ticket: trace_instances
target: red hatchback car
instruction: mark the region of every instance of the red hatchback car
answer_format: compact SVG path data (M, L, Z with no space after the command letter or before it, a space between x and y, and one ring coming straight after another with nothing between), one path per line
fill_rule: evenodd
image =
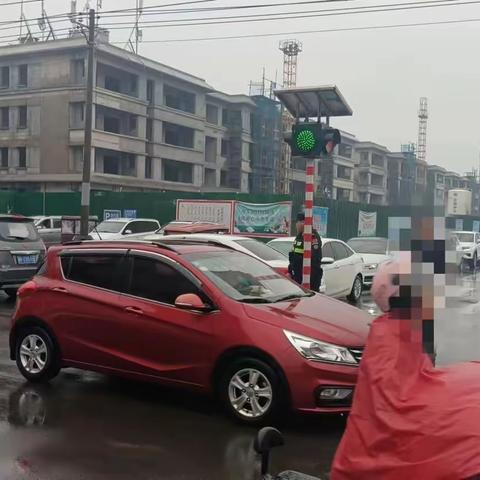
M328 413L348 411L367 332L369 316L352 306L303 289L262 262L246 254L211 245L178 242L167 244L129 241L124 243L88 242L50 248L44 264L33 279L20 288L10 334L10 352L24 378L36 382L47 381L56 376L62 367L72 367L146 380L217 394L231 414L246 423L264 423L287 407L298 411Z

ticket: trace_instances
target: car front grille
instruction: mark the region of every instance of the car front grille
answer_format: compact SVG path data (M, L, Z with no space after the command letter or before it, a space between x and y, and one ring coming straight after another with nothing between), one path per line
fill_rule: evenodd
M360 362L362 358L364 348L362 347L354 347L356 348L351 348L349 349L351 353L357 362L360 363Z

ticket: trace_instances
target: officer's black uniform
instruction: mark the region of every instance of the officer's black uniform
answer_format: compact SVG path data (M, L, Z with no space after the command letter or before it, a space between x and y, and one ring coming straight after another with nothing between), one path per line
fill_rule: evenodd
M312 236L312 251L311 274L310 279L311 285L311 289L318 292L321 284L321 280L323 275L323 271L321 267L322 253L322 243L321 238L317 231L313 229ZM303 271L304 239L302 234L297 234L294 243L292 251L289 254L289 272L294 280L298 283L302 285ZM304 221L304 215L300 213L297 217L297 221Z

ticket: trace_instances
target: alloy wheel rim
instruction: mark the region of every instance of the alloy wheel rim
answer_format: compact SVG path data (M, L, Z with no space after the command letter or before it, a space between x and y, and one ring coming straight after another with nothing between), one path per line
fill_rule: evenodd
M39 335L32 334L25 337L22 342L20 348L20 359L23 367L29 374L38 374L42 372L47 364L48 354L46 343Z
M267 377L261 371L251 368L247 368L239 371L233 375L229 383L228 391L230 403L236 412L245 417L250 418L258 418L264 415L269 409L272 403L273 395L272 387Z

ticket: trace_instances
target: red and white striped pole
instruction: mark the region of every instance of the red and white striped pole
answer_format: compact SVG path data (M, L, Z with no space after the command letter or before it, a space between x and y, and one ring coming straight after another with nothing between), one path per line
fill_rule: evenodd
M307 159L306 171L305 194L305 209L304 213L305 217L304 226L304 232L303 236L304 242L303 269L303 279L302 283L304 288L311 289L311 270L312 248L313 213L314 186L315 166L315 159Z

